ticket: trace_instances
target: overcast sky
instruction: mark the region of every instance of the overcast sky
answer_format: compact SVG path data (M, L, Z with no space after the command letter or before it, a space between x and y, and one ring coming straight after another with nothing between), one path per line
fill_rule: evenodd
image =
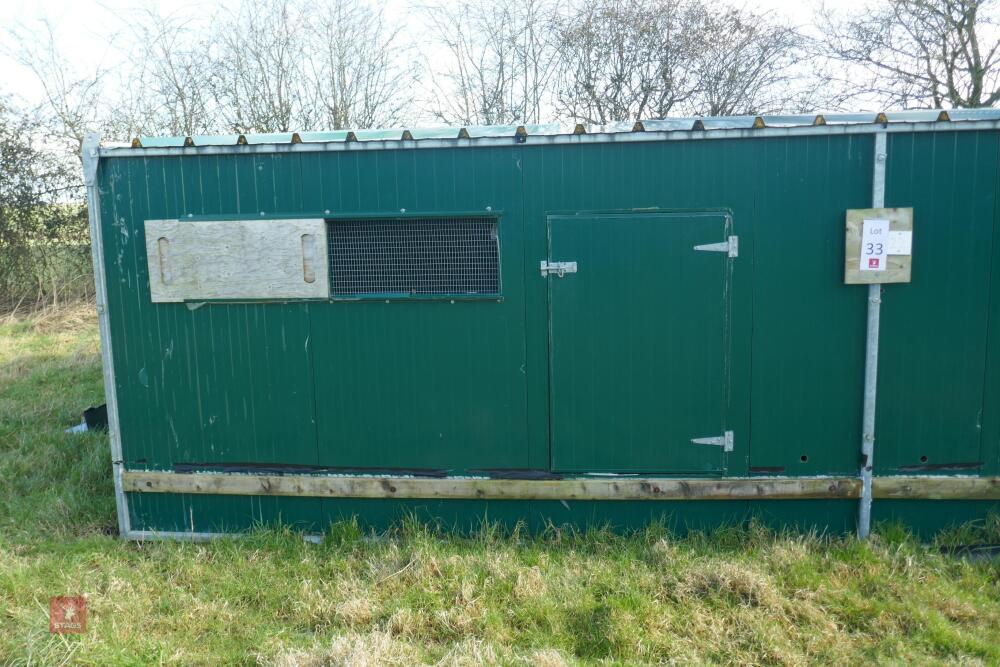
M24 25L30 29L42 28L41 19L46 18L54 26L61 43L74 55L75 65L80 73L92 72L102 64L107 64L122 56L111 45L111 38L116 31L125 31L130 18L135 19L142 8L151 7L161 14L175 14L180 16L205 17L226 4L224 0L193 2L189 0L149 0L143 1L113 0L0 0L0 26ZM0 54L0 95L13 95L19 103L31 106L41 101L41 93L37 80L24 68ZM749 0L742 6L759 12L770 11L799 25L809 24L817 0ZM408 9L416 0L390 0L385 3L391 17L402 19L402 25L414 25L405 19ZM837 9L848 9L866 4L868 0L836 0ZM7 34L0 33L0 38L9 41Z

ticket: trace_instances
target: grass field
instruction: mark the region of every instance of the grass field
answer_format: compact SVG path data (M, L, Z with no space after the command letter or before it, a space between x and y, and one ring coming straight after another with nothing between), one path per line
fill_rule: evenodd
M125 543L114 538L114 505L106 441L100 434L66 435L62 429L78 421L81 408L103 401L96 325L88 307L49 312L28 320L0 322L0 501L0 664L253 664L274 665L478 663L558 665L605 663L793 664L894 662L1000 664L1000 562L973 562L941 555L935 545L920 545L897 527L882 526L869 544L848 538L778 535L753 526L676 539L659 526L631 536L552 530L543 536L503 535L488 525L472 538L456 538L413 521L373 540L351 523L332 526L324 542L317 546L279 528L209 544ZM86 635L49 635L49 597L86 594L90 616ZM940 539L1000 540L1000 522L992 521Z

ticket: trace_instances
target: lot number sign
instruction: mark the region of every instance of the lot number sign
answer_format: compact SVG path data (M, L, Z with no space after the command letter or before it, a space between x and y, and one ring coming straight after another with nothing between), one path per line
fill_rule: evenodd
M844 278L846 284L903 283L911 281L912 245L912 208L882 208L878 209L848 209L846 219L845 271Z

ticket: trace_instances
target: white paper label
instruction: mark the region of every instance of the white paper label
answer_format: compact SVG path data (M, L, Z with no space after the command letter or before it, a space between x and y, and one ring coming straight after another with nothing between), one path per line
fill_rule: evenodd
M911 255L912 251L912 231L889 231L887 243L887 254L892 255Z
M863 224L860 261L859 267L861 271L886 271L888 251L888 241L890 221L886 219L864 219Z

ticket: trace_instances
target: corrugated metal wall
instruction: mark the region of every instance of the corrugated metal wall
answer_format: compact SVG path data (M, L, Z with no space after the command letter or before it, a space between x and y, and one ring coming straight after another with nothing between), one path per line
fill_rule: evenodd
M100 182L108 293L125 468L166 469L185 463L248 463L346 467L447 469L550 468L549 296L537 263L548 255L547 214L587 211L725 209L740 240L740 257L732 263L730 427L736 432L736 448L724 461L725 474L857 474L864 356L865 289L842 285L844 210L871 205L872 135L754 139L246 155L104 158ZM886 204L914 207L914 282L885 287L875 471L936 471L997 474L1000 436L1000 355L997 228L998 134L966 131L890 134ZM500 216L502 299L204 305L150 303L143 229L145 219L322 217L330 215L468 214L490 210ZM481 513L487 503L146 496L130 498L133 528L213 530L278 518L315 525L358 511L375 524L409 507L459 521ZM492 518L538 517L643 520L665 509L640 503L597 504L523 503L490 503ZM825 516L848 524L854 503L805 501L753 506L779 517ZM740 515L750 504L684 503L684 517L693 523ZM983 504L953 504L978 513Z

